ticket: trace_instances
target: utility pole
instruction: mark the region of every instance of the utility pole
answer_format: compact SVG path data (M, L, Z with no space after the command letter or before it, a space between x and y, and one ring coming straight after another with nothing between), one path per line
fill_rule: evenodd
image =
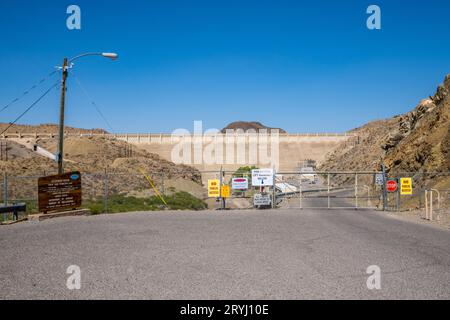
M61 89L60 110L59 133L58 153L57 157L58 167L58 173L63 174L64 170L63 166L64 150L64 114L65 102L66 86L66 82L68 75L69 64L72 65L72 62L80 58L88 56L102 56L109 59L116 60L119 56L115 53L109 53L105 52L101 53L97 52L90 52L78 55L70 59L64 58L62 69L62 82Z
M64 146L64 124L65 102L66 86L66 82L68 74L68 59L64 58L62 70L62 81L61 90L60 109L59 132L58 156L57 158L58 164L58 174L63 174L64 170L63 166Z

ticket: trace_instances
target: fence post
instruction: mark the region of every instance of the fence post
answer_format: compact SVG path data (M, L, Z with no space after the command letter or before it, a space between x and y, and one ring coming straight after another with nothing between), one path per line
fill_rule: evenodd
M355 208L358 209L358 173L355 173Z
M225 200L226 199L222 198L222 194L223 176L223 170L221 166L220 170L219 187L219 191L220 205L222 210L226 209L225 208Z
M272 209L276 208L276 180L275 169L273 172L273 183L274 183L272 191Z
M109 186L109 182L107 170L105 167L104 176L104 213L108 213L108 200Z
M161 175L161 189L162 195L165 195L165 191L164 178L164 172L162 172Z
M300 197L300 209L303 209L303 195L301 194L303 194L302 190L303 192L302 188L303 190L302 183L302 175L299 175L300 179L299 179L300 181L299 185Z
M330 198L330 173L328 173L327 176L327 191L328 205L328 209L332 208L331 207Z
M425 218L427 221L429 216L428 211L428 190L425 190Z
M385 211L388 209L387 190L386 186L387 182L386 171L385 166L386 165L382 164L382 168L383 184L382 190L383 192L383 211Z
M430 191L430 221L433 221L433 191Z
M4 206L7 206L8 204L8 180L6 171L4 172L3 181L3 198ZM3 218L4 221L8 220L7 219L7 215L8 214L4 213Z

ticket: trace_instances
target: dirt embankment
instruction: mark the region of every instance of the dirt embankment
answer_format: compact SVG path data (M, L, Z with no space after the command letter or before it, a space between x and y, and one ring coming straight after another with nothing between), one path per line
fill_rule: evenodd
M141 174L140 169L144 170L153 181L158 189L171 193L178 191L186 191L199 198L203 197L203 188L201 180L201 174L197 169L183 165L177 165L145 150L140 149L125 142L107 138L95 136L91 137L69 137L65 139L65 171L80 170L83 174L83 181L85 193L84 197L95 198L102 197L105 189L104 176L108 172L108 189L110 194L132 194L146 196L154 193L145 177ZM21 144L8 140L8 160L0 160L0 171L6 172L10 178L10 193L13 198L33 198L36 194L37 177L57 173L57 164L53 160L43 157ZM36 140L30 139L28 145L36 144L55 154L58 146L56 139L40 139ZM33 178L18 180L16 176L33 176Z

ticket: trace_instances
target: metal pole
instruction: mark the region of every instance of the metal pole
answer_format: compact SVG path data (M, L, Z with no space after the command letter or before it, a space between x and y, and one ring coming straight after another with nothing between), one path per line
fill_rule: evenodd
M383 194L383 211L386 211L387 209L387 204L388 206L387 199L387 195L386 182L387 184L386 173L385 166L384 164L380 165L382 166L383 186L382 188Z
M433 191L430 191L430 221L433 221Z
M358 175L356 172L355 177L355 208L358 209Z
M108 213L108 203L109 185L109 179L106 167L105 169L104 176L104 213Z
M327 189L328 205L328 209L332 208L331 207L330 198L330 175L328 172L327 179Z
M64 58L62 73L61 97L60 102L60 112L59 129L59 133L58 156L58 174L62 175L64 170L63 167L64 145L64 122L65 102L66 86L66 82L68 74L68 59Z
M220 169L220 176L219 180L220 182L219 191L219 195L221 207L222 211L224 208L224 199L222 197L222 189L223 179L223 175L222 166Z
M425 214L426 216L425 218L427 221L429 216L428 211L428 190L425 190Z
M272 188L272 209L276 208L275 207L276 197L276 180L275 169L273 174L273 175L272 179L273 177L273 182L274 184Z
M302 185L302 177L300 174L300 188L299 186L300 190L300 209L303 209L303 193L302 190L303 192L302 188L303 190Z
M8 173L4 172L3 183L3 188L4 196L3 194L4 200L4 206L7 206L8 204L8 185L7 174ZM6 221L7 219L7 213L4 213L3 217L3 221Z

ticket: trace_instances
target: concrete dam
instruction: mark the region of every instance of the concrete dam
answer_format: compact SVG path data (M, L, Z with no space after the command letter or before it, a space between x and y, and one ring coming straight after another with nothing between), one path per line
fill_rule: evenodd
M358 141L356 136L344 133L336 134L278 134L273 137L270 133L264 134L244 132L246 133L236 133L231 135L219 133L198 135L194 134L180 135L174 134L102 134L86 133L80 134L66 133L66 137L71 136L85 137L98 136L124 141L150 152L157 154L164 159L180 164L190 165L201 171L217 171L221 169L232 172L242 166L253 166L270 168L275 167L280 172L296 172L305 160L313 160L320 164L330 152L340 145L346 143L354 144ZM29 141L37 139L55 139L59 135L48 133L11 133L3 135L0 138L21 141Z
M193 166L202 171L211 171L220 170L221 166L225 170L233 171L242 166L272 167L276 166L279 171L290 172L297 171L305 160L313 160L319 163L325 159L328 153L332 152L336 147L344 143L356 143L357 137L347 134L280 134L276 137L266 136L258 134L245 133L228 136L224 134L194 136L196 135L182 136L177 136L169 134L123 134L113 135L117 139L122 140L153 153L157 154L167 160ZM273 158L277 158L278 164L273 163Z

